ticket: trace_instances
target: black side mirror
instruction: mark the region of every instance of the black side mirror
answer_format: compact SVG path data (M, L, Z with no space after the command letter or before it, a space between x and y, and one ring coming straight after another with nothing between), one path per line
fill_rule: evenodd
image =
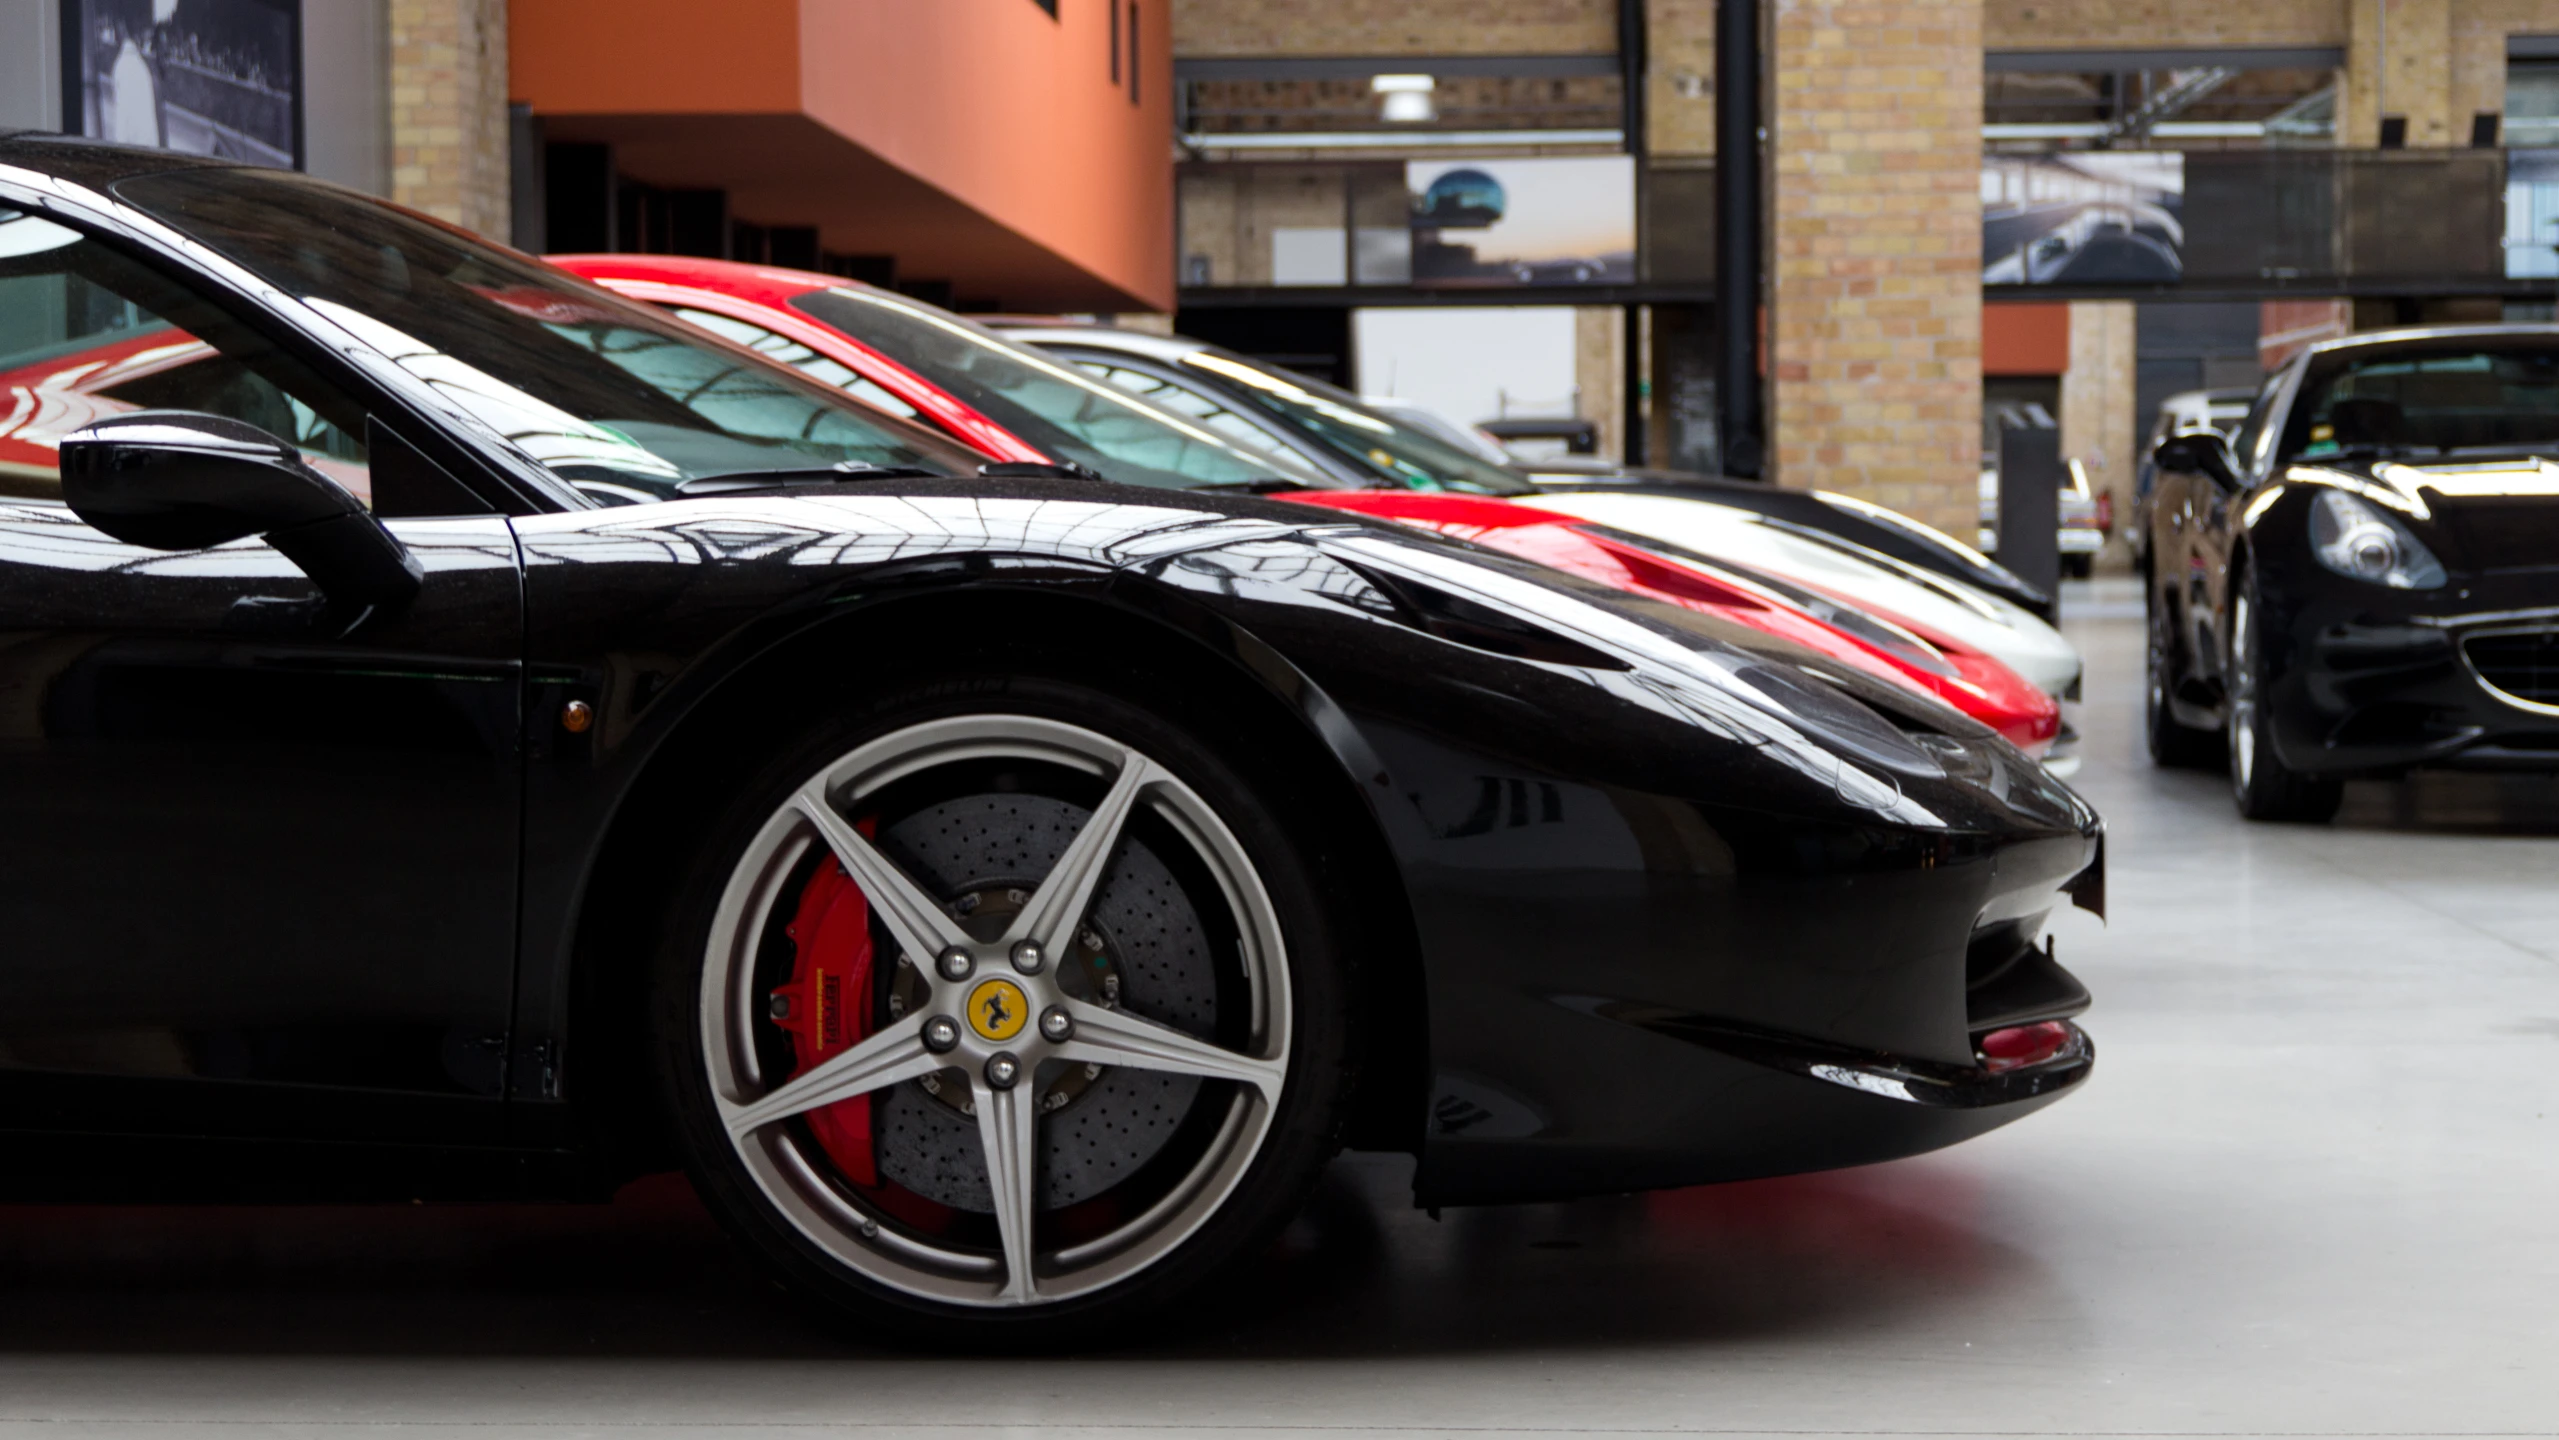
M2161 441L2153 453L2154 468L2159 471L2203 474L2223 488L2236 489L2240 483L2238 462L2227 438L2218 431L2206 426L2179 431Z
M190 411L143 411L102 419L63 438L59 453L64 498L83 522L121 541L155 550L190 551L258 535L304 571L351 628L374 612L396 609L417 595L424 574L417 561L346 489L305 463L293 447L251 423Z

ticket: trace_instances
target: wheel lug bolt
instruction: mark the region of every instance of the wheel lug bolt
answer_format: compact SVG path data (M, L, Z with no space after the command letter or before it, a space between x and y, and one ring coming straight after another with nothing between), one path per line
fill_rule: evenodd
M961 1037L959 1024L950 1017L937 1015L925 1020L920 1034L927 1049L937 1054L949 1052L957 1046Z
M1070 1039L1075 1031L1072 1018L1062 1006L1051 1006L1040 1016L1039 1027L1042 1036L1053 1043L1062 1043Z
M1024 940L1013 947L1010 957L1012 964L1019 972L1027 975L1039 973L1046 961L1041 948L1035 941Z
M999 1052L988 1059L984 1067L984 1078L990 1087L997 1090L1010 1090L1021 1078L1021 1065L1017 1057L1008 1052Z
M942 952L937 959L937 969L944 980L955 982L965 980L973 971L975 963L974 957L965 949L954 946Z

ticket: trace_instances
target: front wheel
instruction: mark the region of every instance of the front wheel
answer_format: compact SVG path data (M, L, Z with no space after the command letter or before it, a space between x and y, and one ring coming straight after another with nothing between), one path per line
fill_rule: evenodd
M2226 731L2229 750L2229 776L2238 812L2250 820L2325 823L2333 818L2342 801L2342 781L2305 775L2286 766L2272 744L2264 700L2262 612L2257 600L2254 573L2245 575L2234 599L2231 620L2231 659Z
M1064 685L994 680L913 690L852 724L824 727L743 794L699 865L659 975L660 1054L688 1167L707 1204L785 1281L884 1334L949 1343L1091 1343L1263 1244L1290 1217L1332 1149L1347 1080L1344 989L1321 903L1293 837L1261 795L1191 736L1134 705Z

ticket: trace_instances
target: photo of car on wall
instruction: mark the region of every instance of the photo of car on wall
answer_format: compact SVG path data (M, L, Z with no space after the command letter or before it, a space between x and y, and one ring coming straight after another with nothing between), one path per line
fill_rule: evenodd
M1983 280L1986 285L2176 282L2183 274L2184 157L2178 153L2064 153L1985 156L1982 171Z

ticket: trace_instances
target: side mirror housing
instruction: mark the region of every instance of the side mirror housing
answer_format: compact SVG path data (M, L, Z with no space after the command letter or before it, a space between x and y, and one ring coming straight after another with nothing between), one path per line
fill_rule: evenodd
M2222 488L2236 489L2240 484L2239 466L2228 439L2218 431L2206 426L2178 432L2161 441L2154 451L2153 459L2156 470L2204 474Z
M258 535L305 572L332 605L359 623L369 613L397 608L416 596L424 575L416 560L346 489L304 462L294 447L253 425L224 417L185 411L144 411L104 418L65 437L59 450L64 499L86 524L123 542L161 551L196 550Z

